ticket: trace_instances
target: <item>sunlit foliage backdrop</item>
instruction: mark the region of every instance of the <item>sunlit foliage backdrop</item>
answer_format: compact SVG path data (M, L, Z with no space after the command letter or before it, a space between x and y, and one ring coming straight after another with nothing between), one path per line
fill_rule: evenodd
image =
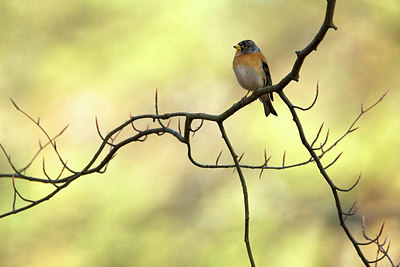
M236 82L231 65L234 52L233 45L244 39L255 40L268 59L273 81L277 82L290 71L296 51L308 43L321 25L326 1L239 0L195 1L140 1L49 0L45 1L0 1L0 141L7 149L16 165L21 167L31 158L43 136L35 126L13 108L9 96L33 117L40 117L41 125L54 135L69 123L69 128L58 141L58 148L73 169L83 168L100 143L93 120L96 115L104 132L126 120L130 114L154 113L154 94L157 87L160 113L178 111L220 113L239 100L246 93ZM81 178L50 201L28 211L0 220L0 261L2 266L248 266L248 260L243 240L243 208L241 188L237 175L230 170L207 170L196 168L187 160L185 147L169 136L150 136L146 142L125 147L111 163L106 173ZM342 200L349 208L356 198L361 204L358 214L365 214L368 232L376 232L381 222L386 221L385 229L392 242L392 258L400 260L400 240L399 110L400 92L400 4L397 0L363 1L338 1L335 16L336 31L330 31L317 52L308 57L300 74L300 82L290 84L284 91L296 105L307 106L313 99L318 80L321 95L313 110L301 114L307 135L313 137L322 122L330 129L332 140L342 134L358 113L361 101L369 105L389 89L388 97L358 123L360 129L348 137L325 161L330 161L343 150L342 158L328 171L334 180L345 187L352 184L362 170L363 176L360 185ZM258 180L259 171L245 171L249 189L251 214L251 239L256 262L261 266L360 266L361 262L339 226L330 190L313 164L292 170L264 172ZM237 154L245 153L242 163L263 164L264 147L272 157L270 163L279 166L285 149L287 164L308 159L289 114L278 97L274 104L279 116L265 119L260 102L255 102L232 117L226 125ZM194 137L194 155L199 161L213 163L224 145L215 126L205 125L203 131ZM0 184L0 207L2 212L11 209L13 191L10 179L1 179ZM20 191L31 197L40 196L44 188L17 181ZM44 154L49 172L56 174L60 167L50 150ZM351 219L351 228L358 238L361 234L360 215ZM4 156L0 161L0 172L11 172ZM41 158L30 172L41 173ZM219 162L231 163L225 149Z

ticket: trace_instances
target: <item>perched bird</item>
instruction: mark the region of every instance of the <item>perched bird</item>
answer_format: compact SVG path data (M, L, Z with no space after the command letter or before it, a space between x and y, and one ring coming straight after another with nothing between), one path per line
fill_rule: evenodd
M258 46L251 40L244 40L233 46L237 50L233 62L233 70L240 85L245 89L251 91L255 91L256 89L272 85L272 82L270 73L266 58L262 53ZM272 93L261 95L260 99L264 106L265 115L267 116L271 114L278 116L272 105L271 101L273 97Z

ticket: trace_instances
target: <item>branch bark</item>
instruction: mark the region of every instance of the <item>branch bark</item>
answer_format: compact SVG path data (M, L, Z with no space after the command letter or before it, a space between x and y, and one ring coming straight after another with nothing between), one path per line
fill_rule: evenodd
M324 124L322 124L315 138L310 144L305 135L302 124L295 110L308 111L313 107L318 97L318 84L316 96L310 107L306 108L301 108L292 104L282 90L292 81L299 81L300 71L306 57L320 45L329 29L337 29L333 22L336 0L327 0L324 20L319 30L309 44L303 49L296 52L297 56L290 72L277 84L256 90L253 94L239 101L219 115L200 113L177 112L164 114L159 114L157 90L155 97L155 114L144 114L130 117L127 121L111 131L105 137L101 134L99 123L96 117L96 129L102 141L97 151L85 166L79 171L72 170L63 158L56 145L55 140L65 131L66 127L57 135L52 138L42 127L39 120L35 120L26 113L11 100L15 108L35 124L43 133L48 141L43 147L39 142L39 149L30 162L25 167L18 169L14 165L4 146L0 144L1 148L14 172L15 173L0 173L0 178L11 178L14 198L11 211L0 214L1 218L24 211L50 199L80 177L94 173L104 173L110 161L115 157L118 150L133 142L144 142L149 135L158 135L169 134L187 146L187 155L192 164L201 168L234 168L238 174L242 189L244 205L244 239L249 260L251 266L256 266L251 247L250 236L250 209L247 185L242 169L245 168L261 170L260 176L264 170L271 169L283 170L289 168L298 167L315 162L319 171L331 189L341 227L362 261L367 266L386 258L395 266L389 256L388 251L390 246L384 248L385 242L378 242L383 230L383 226L377 238L371 239L365 233L365 219L362 223L363 235L369 241L365 243L357 241L353 236L345 223L346 217L354 215L357 210L355 203L349 212L344 212L340 201L339 192L347 192L351 190L358 184L360 176L353 186L348 189L341 189L335 185L325 169L335 163L339 156L330 164L324 167L320 159L350 133L356 130L355 123L368 111L382 100L386 93L374 104L366 109L362 107L359 115L344 134L325 150L324 146L328 143L329 129L326 135L325 141L318 147L314 147L321 133ZM291 113L299 135L301 142L311 157L299 163L285 165L286 151L283 153L282 166L267 166L269 158L265 154L265 162L261 165L242 165L227 134L223 123L234 114L257 99L262 95L270 92L276 92L284 102ZM213 122L217 124L226 146L230 153L233 163L220 165L219 161L222 151L218 154L215 164L205 164L197 162L192 155L191 139L196 132L201 130L204 121ZM61 167L59 175L55 178L51 178L45 171L45 165L43 160L43 171L45 178L28 176L25 173L39 154L46 146L52 148L60 161ZM28 181L49 184L54 187L52 192L37 200L31 200L22 196L15 185L15 179L20 179ZM383 256L372 261L368 260L359 246L375 244ZM141 130L137 129L133 123L143 120L152 121L157 126ZM123 140L116 142L121 131L131 127L134 134ZM178 129L176 130L170 127L171 119L178 119ZM17 197L26 202L22 207L16 207L16 201ZM194 120L201 120L197 127L192 127ZM181 117L184 121L183 132L181 128ZM109 149L102 158L100 157L106 149ZM64 171L69 171L69 175L63 175Z

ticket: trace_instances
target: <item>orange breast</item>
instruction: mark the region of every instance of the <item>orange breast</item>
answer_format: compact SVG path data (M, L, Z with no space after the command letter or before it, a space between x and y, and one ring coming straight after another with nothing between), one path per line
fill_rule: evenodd
M262 62L258 54L259 53L255 53L240 55L235 55L233 62L233 68L237 79L240 85L245 89L253 91L264 86L265 80L265 74L262 68Z

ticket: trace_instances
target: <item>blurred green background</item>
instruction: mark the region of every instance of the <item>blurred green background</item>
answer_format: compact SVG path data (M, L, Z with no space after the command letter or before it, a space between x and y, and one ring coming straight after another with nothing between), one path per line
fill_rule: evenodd
M268 59L273 81L277 82L289 72L295 59L295 51L306 46L320 27L324 14L326 1L239 0L197 1L140 1L49 0L45 1L0 1L0 140L18 167L23 167L36 152L39 138L44 142L45 138L35 126L13 108L9 98L34 117L40 117L42 126L53 136L69 123L69 128L58 141L58 147L71 168L79 170L85 166L100 144L93 119L96 115L104 133L128 119L130 114L154 113L154 93L158 87L160 113L181 111L217 114L227 109L246 93L237 83L232 70L233 45L244 39L255 40ZM185 147L171 136L160 136L151 136L145 142L124 147L110 165L106 173L82 177L49 201L22 213L0 220L0 266L249 266L243 238L243 207L242 192L237 173L230 170L198 169L187 160ZM358 216L347 220L356 238L361 238L360 214L366 215L368 233L374 237L382 222L386 221L385 232L392 241L391 254L394 260L400 261L400 191L399 158L400 19L400 4L397 0L365 1L338 1L334 20L339 30L329 32L317 51L307 58L300 74L300 83L291 83L285 90L293 103L306 107L313 100L317 80L320 88L320 97L313 110L300 114L308 138L313 139L322 121L330 131L330 143L342 134L359 113L360 103L371 104L389 89L387 97L358 123L360 129L348 137L323 160L326 165L343 150L343 156L329 171L335 182L344 187L351 185L362 170L363 177L359 186L350 193L342 194L342 203L347 210L356 199L361 203ZM363 266L339 225L330 190L314 164L300 168L281 171L265 171L261 180L258 171L245 170L250 198L252 248L258 266ZM274 105L280 117L265 118L260 103L256 102L240 111L226 122L228 134L238 154L246 153L241 163L262 165L264 147L271 156L270 165L280 165L285 149L287 163L294 163L308 159L287 109L277 96ZM205 124L193 139L194 157L202 163L213 163L222 148L221 164L232 162L215 125ZM50 175L56 176L61 167L49 149L41 156L27 174L40 176L43 155ZM17 185L24 197L37 198L49 191L52 187L17 181ZM0 180L1 213L11 209L13 192L10 179ZM0 173L12 172L5 157L0 157ZM367 248L366 253L374 259L376 250ZM176 119L170 125L178 128ZM389 266L385 260L380 266Z

